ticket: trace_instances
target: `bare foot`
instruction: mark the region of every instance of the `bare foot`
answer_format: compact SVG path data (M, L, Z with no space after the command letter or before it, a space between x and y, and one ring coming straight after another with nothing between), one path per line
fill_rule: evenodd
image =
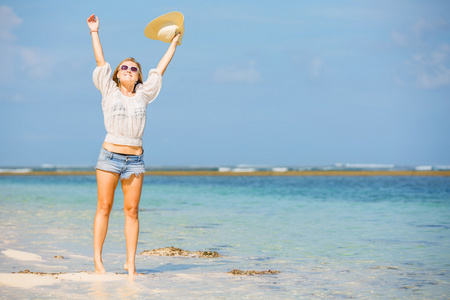
M133 270L129 269L128 264L129 263L125 263L123 267L123 268L129 272L128 275L131 277L135 276L136 274L137 276L137 272L136 272L134 267Z
M104 268L102 260L98 260L100 261L95 261L95 274L106 274L106 272Z

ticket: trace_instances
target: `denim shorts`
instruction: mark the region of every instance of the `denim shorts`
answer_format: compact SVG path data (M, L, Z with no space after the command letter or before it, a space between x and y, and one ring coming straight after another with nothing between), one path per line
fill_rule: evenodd
M120 179L128 179L133 174L137 176L141 174L145 173L144 154L138 155L134 155L120 154L108 151L106 149L102 148L97 162L96 169L107 171L120 174Z

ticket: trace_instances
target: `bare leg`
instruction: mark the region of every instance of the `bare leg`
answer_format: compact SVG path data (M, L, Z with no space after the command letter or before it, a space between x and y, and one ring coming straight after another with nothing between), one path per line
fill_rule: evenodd
M138 240L139 230L139 221L138 217L139 205L143 182L144 174L140 174L139 176L132 175L129 179L123 179L121 182L124 195L125 230L126 245L127 253L127 260L124 267L128 271L130 276L133 276L137 274L135 268L135 258Z
M114 197L114 193L119 180L119 174L100 170L97 170L97 194L98 198L96 215L95 216L93 232L94 236L94 251L95 273L100 274L106 274L102 260L102 250L107 232L110 213L113 205Z

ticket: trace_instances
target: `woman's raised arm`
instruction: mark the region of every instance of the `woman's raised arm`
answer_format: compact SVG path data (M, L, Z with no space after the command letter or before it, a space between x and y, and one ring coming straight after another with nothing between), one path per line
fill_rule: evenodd
M97 67L105 66L106 62L104 58L102 47L100 42L98 28L99 30L99 21L98 17L96 17L94 13L87 19L87 23L90 29L90 33L92 37L93 46L95 58L96 59Z
M175 52L180 35L179 32L173 39L168 49L162 58L157 66L156 70L161 74L161 77L163 75L167 67L172 59Z

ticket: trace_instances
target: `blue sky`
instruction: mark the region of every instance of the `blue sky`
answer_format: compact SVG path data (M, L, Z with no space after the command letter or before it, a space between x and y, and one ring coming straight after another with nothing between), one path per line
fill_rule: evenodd
M203 1L132 1L129 6L123 1L0 0L0 7L0 123L0 166L38 166L45 164L72 166L95 166L105 132L100 102L101 96L92 83L92 71L96 67L86 20L91 13L98 14L100 21L100 36L107 61L115 66L124 58L133 56L142 64L145 73L156 66L169 44L145 38L143 31L148 22L159 15L172 11L181 11L185 17L186 35L164 77L162 92L148 108L144 144L147 166L219 166L243 164L275 166L305 166L341 163L367 163L409 165L450 165L450 2L446 1Z

